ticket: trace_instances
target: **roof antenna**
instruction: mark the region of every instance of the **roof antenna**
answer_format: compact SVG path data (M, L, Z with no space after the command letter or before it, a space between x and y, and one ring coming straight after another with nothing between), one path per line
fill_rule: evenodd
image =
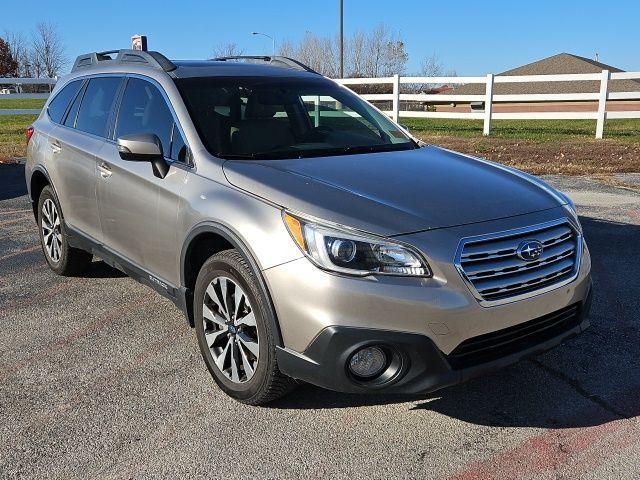
M597 51L595 54L595 61L598 62L599 62L599 54Z

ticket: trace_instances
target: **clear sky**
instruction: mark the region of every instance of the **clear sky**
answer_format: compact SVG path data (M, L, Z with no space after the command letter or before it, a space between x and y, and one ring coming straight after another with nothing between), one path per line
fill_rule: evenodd
M479 75L491 72L497 73L560 52L568 52L591 58L598 52L602 62L627 70L640 71L640 0L531 0L493 1L345 0L344 22L346 34L359 30L369 30L381 22L402 33L409 55L409 72L417 72L422 58L436 53L447 69L455 69L459 75ZM71 60L78 54L90 51L128 48L131 34L142 33L148 36L150 49L159 50L172 59L207 58L217 43L235 42L248 53L267 54L271 52L270 40L249 35L251 31L260 31L276 36L277 41L300 39L307 30L323 36L336 34L338 27L338 0L244 0L179 0L171 2L145 0L121 1L38 0L31 3L4 1L0 13L0 36L4 30L24 31L28 36L37 22L48 21L57 24L64 38L67 53Z

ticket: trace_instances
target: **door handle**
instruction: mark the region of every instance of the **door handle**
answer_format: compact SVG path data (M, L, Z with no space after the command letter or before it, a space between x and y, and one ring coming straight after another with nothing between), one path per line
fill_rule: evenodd
M50 144L51 149L54 154L59 153L61 150L61 145L56 141L52 141Z
M98 166L98 168L100 172L101 177L105 179L111 177L112 173L110 166L105 162L101 162Z

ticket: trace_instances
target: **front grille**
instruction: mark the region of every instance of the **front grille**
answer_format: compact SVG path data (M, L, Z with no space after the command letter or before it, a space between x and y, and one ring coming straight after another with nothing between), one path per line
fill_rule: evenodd
M511 327L494 332L471 338L462 343L447 356L447 360L453 369L457 370L471 367L495 360L526 349L556 337L578 325L580 320L580 307L577 303L560 310L536 319Z
M515 230L499 234L468 238L461 242L456 259L456 265L478 299L487 303L500 303L527 294L533 294L537 291L571 279L576 275L581 251L581 237L565 219L524 229ZM543 252L536 261L525 261L517 255L518 246L527 240L537 240L543 245Z

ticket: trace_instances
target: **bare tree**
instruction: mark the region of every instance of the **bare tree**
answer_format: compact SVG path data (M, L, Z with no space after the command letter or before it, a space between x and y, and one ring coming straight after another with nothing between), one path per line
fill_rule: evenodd
M212 51L212 58L222 57L239 56L244 55L244 49L240 48L237 44L233 42L227 43L221 43L215 46Z
M364 76L365 68L366 44L366 36L363 32L359 31L347 39L345 47L345 59L346 75L349 77L360 77Z
M434 53L430 56L424 57L421 62L421 68L420 72L421 76L432 77L441 76L443 71L443 65L438 56Z
M32 49L32 65L35 76L39 76L44 75L50 78L56 77L67 63L64 46L55 24L49 23L39 23L36 27L36 31L33 38Z
M324 37L318 37L313 33L307 31L299 44L295 50L295 58L322 74L331 77L336 75L338 71L336 48L335 43L332 39Z
M345 72L347 76L354 77L390 75L404 72L408 58L404 43L398 34L382 24L369 33L357 32L345 40ZM339 38L320 37L311 32L307 32L297 45L287 40L280 45L279 51L281 55L292 57L308 65L315 70L329 77L336 77L339 73Z
M29 56L29 50L26 38L25 37L22 32L5 31L5 35L4 37L9 46L12 56L18 62L17 76L25 78L31 76L31 68Z
M288 40L285 40L279 45L278 50L278 55L292 58L290 57L295 57L296 55L296 51L294 46L292 42Z

